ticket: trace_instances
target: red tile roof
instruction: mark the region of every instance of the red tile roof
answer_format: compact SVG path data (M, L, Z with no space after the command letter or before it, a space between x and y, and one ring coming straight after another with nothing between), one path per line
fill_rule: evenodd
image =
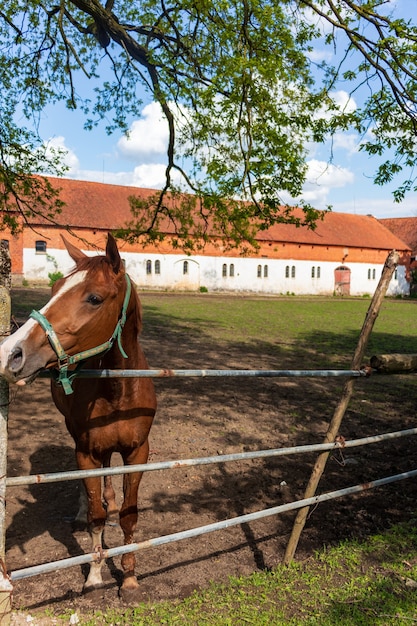
M381 219L380 222L394 234L406 243L411 248L413 256L417 256L417 217L407 217L405 218L391 218Z
M60 191L60 198L65 204L60 214L56 216L56 222L66 226L110 230L122 227L126 222L132 219L129 201L129 197L133 195L145 198L155 193L155 190L132 187L113 185L62 178L54 178L50 177L49 181ZM30 220L32 224L37 223L48 223L36 217Z
M90 182L68 179L49 179L60 191L60 198L66 203L57 219L59 223L66 226L110 230L122 227L132 219L129 201L129 196L138 196L145 198L155 193L155 190ZM403 251L409 246L374 217L333 212L325 214L323 221L319 221L315 231L289 224L276 224L267 230L258 232L258 241L270 241L329 246L329 245ZM37 218L35 224L45 223ZM302 210L294 209L297 214Z
M316 229L313 231L290 224L276 224L266 231L259 233L258 238L262 240L278 241L317 245L342 245L347 247L380 249L393 250L407 250L409 245L383 226L375 217L335 212L325 213L323 221L318 220ZM301 210L295 209L296 214Z

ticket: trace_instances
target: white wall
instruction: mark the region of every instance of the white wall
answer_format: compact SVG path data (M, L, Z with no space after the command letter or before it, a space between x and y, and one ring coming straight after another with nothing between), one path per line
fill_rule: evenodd
M165 255L134 253L122 253L127 271L140 289L187 290L196 291L201 287L205 287L210 291L230 291L272 294L321 295L333 295L335 288L335 280L334 271L339 264L334 262L320 262L237 257L223 258L198 255L190 257L179 255ZM74 263L65 250L52 249L46 254L40 254L30 249L25 249L23 260L24 277L28 280L48 280L48 274L58 270L65 274L73 268ZM353 263L344 265L351 270L350 295L372 295L377 285L383 268L383 264L372 264ZM405 267L399 266L397 270L397 278L392 278L387 295L409 295L409 285L405 278ZM226 265L226 276L223 276L223 265ZM314 266L314 277L311 275Z
M333 262L324 262L320 263L308 261L265 259L253 259L237 257L224 258L199 256L190 257L173 255L144 255L124 254L126 268L138 286L144 288L148 287L167 289L189 289L194 290L204 286L210 291L240 291L270 294L323 295L332 295L335 290L335 269L340 264ZM378 283L384 264L367 264L353 263L347 266L351 271L350 295L372 295ZM409 285L405 278L405 267L399 266L397 270L397 277L392 279L388 291L388 295L409 295ZM160 261L160 274L145 275L146 259L151 261L153 271L156 259ZM180 277L184 261L188 261L189 268L197 266L193 274L194 278L184 276ZM226 265L226 276L223 275L223 265ZM314 278L311 272L314 267Z

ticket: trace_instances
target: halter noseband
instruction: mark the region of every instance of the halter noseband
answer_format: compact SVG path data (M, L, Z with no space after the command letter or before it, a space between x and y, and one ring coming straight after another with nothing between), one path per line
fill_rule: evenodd
M120 316L113 333L108 341L100 345L73 355L68 355L63 348L55 331L50 323L43 314L35 310L31 312L30 317L37 321L45 332L46 336L58 359L58 366L53 370L53 375L56 382L62 386L66 395L73 393L72 383L84 361L92 357L106 352L110 350L116 339L120 351L123 357L128 358L122 346L121 337L126 318L127 310L131 293L131 282L129 277L126 273L126 291ZM75 369L69 372L68 369L72 365L78 365Z

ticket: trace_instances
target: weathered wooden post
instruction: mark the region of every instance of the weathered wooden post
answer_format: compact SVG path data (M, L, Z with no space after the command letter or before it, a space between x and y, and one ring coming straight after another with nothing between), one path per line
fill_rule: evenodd
M368 309L351 364L351 369L356 370L360 369L369 337L371 333L389 284L399 259L398 253L394 249L387 257L380 280ZM341 398L336 408L323 443L331 443L335 441L344 415L348 406L353 391L354 379L352 378L345 383ZM286 564L290 563L294 556L310 507L299 508L285 553L284 560ZM323 452L317 459L303 497L306 499L314 496L329 456L330 452Z
M6 523L5 517L6 507L6 485L7 463L7 430L9 395L9 386L5 379L0 376L0 626L7 626L11 619L11 609L12 585L7 573L5 562L5 545ZM10 302L11 268L10 258L8 250L4 245L0 245L0 340L10 333L10 323L11 307Z

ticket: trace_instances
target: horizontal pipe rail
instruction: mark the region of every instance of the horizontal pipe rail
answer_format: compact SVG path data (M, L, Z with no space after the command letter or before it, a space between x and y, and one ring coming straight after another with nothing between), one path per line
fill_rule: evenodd
M135 370L97 370L81 369L77 374L77 378L124 378L141 377L154 378L187 377L300 377L364 377L368 376L370 372L370 367L358 370L269 370L215 369L157 369ZM51 378L52 374L49 370L42 370L37 377L44 378Z
M391 483L417 476L417 469L369 482L334 491L252 513L243 515L218 522L171 534L151 539L145 541L103 550L101 554L91 553L68 558L57 561L13 571L9 574L12 581L52 572L112 557L134 552L151 547L163 545L209 533L285 512L313 505L336 498L361 492Z
M417 427L348 441L342 440L325 444L311 444L291 447L213 456L190 459L168 461L128 466L121 466L88 470L77 470L64 472L48 473L14 477L7 477L5 486L10 487L31 484L48 483L79 479L89 477L116 475L140 472L146 472L170 469L177 469L190 466L204 465L234 461L238 461L297 454L355 447L417 434Z

